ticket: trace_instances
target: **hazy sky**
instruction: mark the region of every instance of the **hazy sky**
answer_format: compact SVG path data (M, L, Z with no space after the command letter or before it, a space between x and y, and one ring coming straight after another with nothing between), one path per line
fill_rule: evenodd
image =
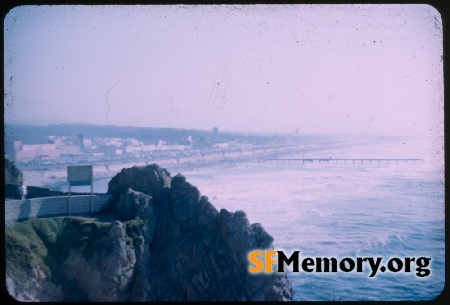
M5 43L5 123L60 123L64 122L204 129L216 126L221 130L293 133L297 128L302 133L420 134L426 136L443 133L443 97L442 22L439 12L427 5L270 5L218 6L23 6L12 9L4 19Z

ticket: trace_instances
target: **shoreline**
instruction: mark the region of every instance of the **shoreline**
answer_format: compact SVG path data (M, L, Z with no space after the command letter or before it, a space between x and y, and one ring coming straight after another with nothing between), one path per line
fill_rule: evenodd
M184 171L203 168L226 167L233 166L238 163L255 162L260 162L273 156L276 150L279 156L294 153L300 153L306 149L317 149L316 145L295 145L276 148L271 147L263 149L249 151L205 154L199 152L195 155L176 159L172 158L144 159L117 161L111 161L111 163L99 162L93 164L94 179L97 180L111 179L124 168L136 166L145 166L155 163L171 172L181 173ZM51 188L62 184L67 183L67 166L74 164L70 164L50 166L48 165L42 166L37 166L22 168L18 168L22 171L25 185L30 185Z
M312 143L291 145L291 146L286 145L278 147L268 147L244 151L215 152L209 153L195 152L190 156L177 158L171 157L164 157L151 160L147 158L122 160L102 161L93 163L94 181L94 189L95 187L95 182L110 180L124 168L136 166L145 166L151 164L157 164L161 167L166 169L174 176L179 173L210 168L213 169L222 169L237 166L241 164L252 163L263 163L267 159L285 157L295 157L300 158L309 157L312 152L315 157L327 158L332 157L349 157L341 154L341 148L350 146L358 148L360 157L371 156L383 156L393 157L382 151L373 151L370 149L373 144L377 145L376 141L369 140L368 138L366 144L357 139L337 139L326 144ZM75 164L42 165L35 165L31 166L25 165L17 166L22 171L25 185L29 185L57 190L61 190L67 183L67 166L72 165L89 165L82 163ZM361 151L362 146L366 148ZM390 145L399 143L392 143L391 141ZM412 158L418 156L409 156Z

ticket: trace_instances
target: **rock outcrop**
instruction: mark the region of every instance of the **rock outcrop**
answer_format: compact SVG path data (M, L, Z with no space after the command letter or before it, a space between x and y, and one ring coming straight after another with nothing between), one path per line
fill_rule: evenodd
M16 167L14 163L7 158L5 158L5 186L6 184L17 185L15 186L21 185L21 184L23 180L23 175L21 171Z
M111 180L108 185L108 192L117 200L119 200L121 195L126 193L130 188L136 191L144 193L160 200L161 200L160 196L164 196L162 194L167 192L168 188L170 188L171 178L170 174L167 170L163 169L156 165L151 165L144 167L135 166L131 168L122 169L122 171L114 177Z
M32 274L27 281L23 282L19 285L12 280L8 274L6 276L6 285L7 289L12 297L19 301L24 302L56 302L64 300L64 295L63 290L61 285L57 285L47 279L47 277L41 269L37 268L32 268ZM16 287L20 287L20 291L16 291Z
M119 202L117 205L116 216L118 220L124 221L132 219L137 217L146 218L150 218L153 214L153 201L152 197L143 193L135 191L130 188L126 194L121 194Z
M58 261L60 281L52 284L61 289L60 300L111 301L280 301L292 299L292 286L285 274L267 274L255 275L248 272L248 252L255 249L271 249L273 239L260 224L250 224L244 211L230 212L224 209L218 211L198 189L186 181L185 177L179 174L171 178L170 173L156 165L143 166L123 170L110 181L109 190L113 197L108 210L113 210L116 220L109 224L83 223L76 225L54 225L49 227L59 228L56 236L65 236L54 240L63 242L68 251L56 254L49 251L48 255ZM7 264L9 291L18 294L23 288L13 275L14 266ZM53 279L48 274L40 279L39 284ZM29 299L41 300L37 291ZM66 234L69 226L74 235ZM72 242L67 242L67 236L74 236L78 238L71 237ZM59 248L53 244L49 249Z
M102 246L89 257L85 252L87 243L83 243L79 248L71 249L69 256L65 259L64 264L68 280L75 281L82 291L86 293L89 301L98 302L115 302L129 300L128 291L133 279L134 271L134 267L136 263L136 254L133 247L126 245L126 237L125 230L120 221L114 221L109 227L105 236L98 241Z

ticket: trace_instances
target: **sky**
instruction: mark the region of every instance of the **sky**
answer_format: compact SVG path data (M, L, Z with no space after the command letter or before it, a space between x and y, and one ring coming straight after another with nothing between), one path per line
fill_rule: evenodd
M139 6L21 6L12 9L4 18L4 84L5 88L4 123L54 124L59 123L89 123L103 125L186 128L210 130L214 127L227 131L272 133L410 135L443 138L443 52L442 21L438 11L429 5L285 5Z

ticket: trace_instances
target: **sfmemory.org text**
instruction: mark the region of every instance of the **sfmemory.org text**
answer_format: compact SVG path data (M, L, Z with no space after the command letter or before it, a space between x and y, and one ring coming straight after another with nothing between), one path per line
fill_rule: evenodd
M416 272L416 276L421 277L427 277L430 273L430 269L426 268L430 265L431 258L422 256L417 258L411 257L400 258L396 257L390 258L386 264L382 264L383 257L358 257L354 258L346 257L339 260L335 258L318 257L314 258L308 257L304 258L300 258L300 251L294 251L290 257L286 256L283 251L267 250L254 250L247 255L250 263L249 270L252 273L266 272L267 273L274 272L274 265L277 264L276 272L284 272L286 266L292 265L292 272L300 272L300 267L303 272L336 272L340 271L345 272L364 272L364 266L370 268L371 274L368 276L372 277L376 275L378 271L385 272L387 271L395 273L400 272Z

